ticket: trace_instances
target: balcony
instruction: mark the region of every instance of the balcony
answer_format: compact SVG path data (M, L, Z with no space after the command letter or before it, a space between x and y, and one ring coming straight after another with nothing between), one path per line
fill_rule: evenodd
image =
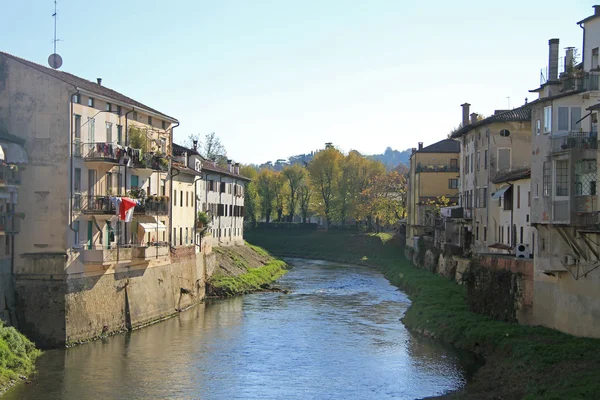
M459 168L458 165L452 164L433 164L429 165L418 163L416 167L416 173L427 172L459 172Z
M575 72L561 74L559 79L561 86L560 88L561 92L582 91L592 91L600 89L600 71L590 71L586 73L582 71L573 71Z
M20 233L20 221L21 219L16 216L12 213L0 213L0 235L12 235Z
M139 152L139 150L131 149L126 152L125 148L118 144L110 142L101 142L83 143L75 142L74 155L80 157L87 162L105 162L115 164L124 164L129 162L132 157L132 151L136 151Z
M169 255L169 248L167 243L159 242L155 244L147 246L141 246L133 248L133 258L139 260L150 260L156 258L165 257Z
M168 171L168 162L166 158L162 156L156 155L151 156L147 155L144 159L140 160L139 158L133 157L132 164L133 168L138 169L146 169L165 172Z
M21 176L20 172L17 167L5 165L1 165L0 168L0 186L17 186L21 184Z
M86 214L113 214L117 211L108 196L92 196L80 194L73 195L72 201L73 211L80 211Z
M103 264L103 265L142 260L151 260L157 258L169 256L169 248L166 242L159 242L155 244L147 246L141 246L129 244L113 245L109 248L100 245L96 245L89 247L85 245L79 250L82 263L90 264Z
M598 141L597 132L571 132L563 136L551 137L552 147L552 153L559 153L577 150L585 151L586 150L594 150L590 153L590 157L596 158L595 155L598 148Z
M165 196L165 200L162 201L158 200L147 199L143 204L136 205L134 209L134 214L157 215L167 215L169 208L169 198Z

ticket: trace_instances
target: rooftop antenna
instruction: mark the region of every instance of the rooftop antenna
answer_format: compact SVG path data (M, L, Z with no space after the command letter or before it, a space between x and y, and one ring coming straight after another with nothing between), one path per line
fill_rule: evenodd
M55 0L54 3L54 12L52 16L54 19L54 41L53 39L54 50L53 54L50 55L48 59L48 63L53 69L57 69L61 67L63 62L61 56L57 54L56 50L56 46L58 41L57 36L57 1Z

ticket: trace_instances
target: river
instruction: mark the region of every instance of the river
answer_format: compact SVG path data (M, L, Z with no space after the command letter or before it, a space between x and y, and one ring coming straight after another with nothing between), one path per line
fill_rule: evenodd
M290 259L292 270L277 283L279 287L291 289L289 294L275 292L259 293L222 300L210 300L173 318L140 330L64 350L47 351L38 361L38 373L30 384L21 384L4 395L5 399L70 399L376 399L412 399L436 395L460 388L466 383L472 364L465 356L430 340L409 333L399 320L410 303L406 295L391 285L378 271L361 266L344 266L323 261Z

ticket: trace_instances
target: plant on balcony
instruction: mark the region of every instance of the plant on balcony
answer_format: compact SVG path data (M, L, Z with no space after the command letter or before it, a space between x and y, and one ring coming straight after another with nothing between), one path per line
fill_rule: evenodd
M159 157L158 159L158 163L161 170L167 170L168 168L169 163L167 159L163 157Z
M156 201L156 197L151 195L147 197L146 202L149 203Z
M205 227L203 226L208 226L210 221L208 214L205 212L199 211L197 214L197 227L200 228Z
M134 199L138 199L143 201L146 197L146 193L144 189L133 189L128 192L127 196Z
M142 150L143 154L148 152L148 143L147 134L140 128L132 125L129 129L128 138L129 146L138 149Z

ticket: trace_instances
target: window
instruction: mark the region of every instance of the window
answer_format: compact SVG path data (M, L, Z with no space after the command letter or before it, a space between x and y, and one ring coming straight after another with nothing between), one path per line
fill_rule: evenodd
M569 108L567 107L558 107L558 131L568 131L569 129Z
M180 246L183 245L183 229L182 227L178 228L180 229L179 236L179 244Z
M117 105L116 110L117 115L121 116L122 110L121 111L121 106Z
M553 107L549 106L544 108L544 133L546 134L551 132L552 116L552 108Z
M137 115L137 111L133 111L132 114L132 120L137 121L138 116Z
M591 68L592 69L598 68L599 66L599 48L597 47L592 49Z
M481 154L479 153L482 153L478 151L477 154L477 171L481 170L480 169L481 159Z
M186 226L185 231L185 243L187 246L188 242L188 229Z
M487 206L487 187L484 187L482 190L482 198L481 203L482 201L482 206L480 207L486 208Z
M123 126L121 125L117 125L117 144L122 145L123 143L122 130Z
M88 117L88 139L90 150L94 150L95 138L95 119Z
M470 170L472 174L474 170L474 154L471 154L470 157Z
M106 142L108 143L112 143L112 123L108 122L106 124Z
M88 99L88 106L90 107L94 107L94 98L90 97Z
M483 241L486 242L487 240L487 228L488 227L484 226L483 233Z
M505 196L501 196L500 198L499 196L499 208L502 208L503 206L503 197Z
M172 242L173 240L173 246L176 246L176 228L173 228L173 237Z
M527 206L530 207L531 205L531 191L528 191L527 197L528 201L527 204L528 202Z
M148 116L148 125L152 125L152 117L150 116Z
M521 208L520 207L520 199L521 195L520 186L517 186L517 209Z
M189 193L190 192L186 191L186 207L189 207Z
M575 163L575 195L596 195L597 167L596 160L580 160Z
M506 129L502 129L499 134L500 134L501 137L506 137L510 136L510 131Z
M225 182L221 182L220 185L220 193L225 193L226 189L226 184Z
M571 131L579 131L581 127L581 107L571 107L571 118L570 127Z
M523 239L524 229L522 225L520 228L520 243L523 243Z
M173 206L176 206L177 204L177 192L175 189L173 192Z
M111 110L111 103L108 103L107 101L106 106L106 111L110 112Z
M511 149L509 148L499 148L498 151L498 159L497 170L500 171L505 170L509 170L511 167Z
M180 207L183 207L183 191L180 191Z
M79 168L75 168L74 171L74 192L79 193L81 192L81 169Z
M165 179L161 179L161 188L160 186L161 194L162 196L166 196L166 181Z
M166 121L162 120L164 121L161 121L161 126L164 131L166 128Z
M132 190L137 190L139 187L139 176L135 175L132 174L130 177L130 185Z
M479 226L477 226L476 229L476 240L479 240Z
M73 150L74 156L81 156L81 115L74 114L74 137L75 135L74 144L74 148Z
M488 151L487 148L484 152L484 169L486 169L487 171L488 159Z
M81 95L79 94L74 94L72 97L72 102L75 103L80 104L81 102Z
M79 244L80 239L79 236L80 223L79 221L75 221L74 223L73 221L74 239L74 243L75 245Z
M555 174L556 196L569 196L568 183L569 183L568 176L568 160L555 160Z
M458 187L458 179L449 179L449 186L447 186L451 189L457 189Z
M536 182L534 184L534 196L535 198L539 198L539 184L540 183Z
M535 127L535 134L538 135L540 134L541 130L541 122L538 118L538 120L536 120Z
M11 251L10 250L10 240L11 236L7 235L6 234L5 243L5 253L6 255L10 255Z
M514 187L512 185L504 194L504 210L507 211L513 210L513 196L514 190L513 192Z

